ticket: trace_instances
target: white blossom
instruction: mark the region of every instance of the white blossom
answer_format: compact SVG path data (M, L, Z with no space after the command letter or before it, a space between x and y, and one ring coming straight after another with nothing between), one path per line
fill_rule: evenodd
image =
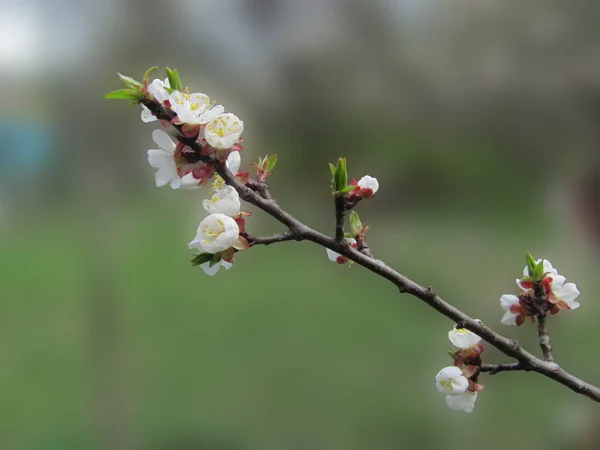
M232 218L220 213L208 215L198 226L196 237L188 244L189 248L199 249L212 254L218 253L226 250L230 248L237 242L239 235L239 228L237 223Z
M471 413L474 409L475 404L478 394L477 392L466 391L460 394L454 395L446 395L446 401L447 405L452 409L457 410L461 410L467 413Z
M202 204L205 210L209 213L220 213L232 217L239 213L241 206L240 198L238 193L232 186L224 185L222 189L214 192L210 199L203 200Z
M229 270L233 265L233 264L223 260L220 260L220 261L216 263L211 267L210 265L210 261L204 263L199 266L204 272L206 274L210 276L214 276L219 270L221 266L225 268L225 270Z
M463 374L462 370L455 366L448 366L439 371L436 377L436 384L439 391L445 394L450 394L454 395L463 393L469 388L469 381Z
M168 134L161 130L154 130L152 135L154 142L161 148L148 150L148 159L150 166L159 170L155 174L156 187L161 187L169 183L172 189L176 189L181 187L181 180L178 173L177 166L174 156L176 145L171 139Z
M566 278L558 273L557 269L555 269L549 261L544 259L543 262L543 269L544 277L542 282L548 302L564 310L569 310L578 308L581 303L574 301L580 294L580 293L575 283L566 283ZM532 284L530 281L517 279L517 284L522 290L527 291L532 289ZM523 272L524 277L530 277L529 269L526 265ZM539 259L535 262L538 264L543 260Z
M580 295L580 293L575 283L565 283L566 279L560 275L556 275L552 277L551 288L551 293L549 296L548 301L557 305L562 309L569 310L575 309L579 307L580 303L574 300Z
M361 178L357 183L358 187L361 189L371 189L373 195L377 192L379 188L379 184L376 178L366 175Z
M158 101L162 104L165 101L169 98L169 94L166 88L170 88L170 86L168 78L163 81L159 79L154 79L148 86L148 92ZM142 108L141 117L142 121L146 123L152 122L158 120L150 111L146 106L142 104Z
M467 349L472 347L476 345L481 341L481 337L470 331L465 328L457 329L455 325L454 328L448 332L449 339L453 345L461 349Z
M177 114L177 120L182 123L201 125L205 125L216 117L224 112L224 107L221 105L214 105L210 102L210 98L206 95L202 93L196 93L188 94L177 91L173 91L168 98L171 105L171 109Z
M236 115L229 113L221 114L211 120L206 127L204 136L208 144L217 149L229 149L236 143L237 143L243 131L243 123Z

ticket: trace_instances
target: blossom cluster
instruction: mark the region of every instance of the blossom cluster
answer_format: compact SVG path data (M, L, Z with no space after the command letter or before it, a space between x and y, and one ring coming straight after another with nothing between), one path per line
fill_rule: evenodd
M535 316L544 315L548 312L555 315L562 310L567 311L578 308L580 304L575 300L579 295L579 291L575 283L566 283L566 278L559 274L549 261L539 259L533 263L532 259L523 271L523 278L516 280L519 291L518 295L508 294L501 296L500 301L501 306L505 313L501 320L502 324L521 326L528 318L531 322L535 322Z
M234 113L226 112L225 107L211 100L209 96L200 92L191 93L183 87L177 71L166 68L167 79L150 79L157 67L152 67L145 73L142 84L130 77L119 75L126 88L109 93L105 97L128 100L131 105L141 104L141 120L145 123L160 122L163 127L173 126L176 130L175 140L162 129L153 130L152 137L158 148L148 150L148 162L155 170L155 181L157 188L168 185L173 189L198 190L210 184L210 193L201 203L208 215L199 225L194 239L188 244L189 248L199 251L191 262L201 267L207 275L214 275L222 266L229 270L234 262L235 253L248 248L250 236L245 232L245 218L251 214L241 210L240 196L236 187L228 185L217 173L223 163L240 183L246 184L250 182L249 172L239 172L241 161L243 122ZM345 158L339 158L337 166L331 165L335 198L342 198L345 211L350 211L362 199L372 197L380 187L377 179L367 175L357 181L353 179L348 183ZM253 183L263 184L271 174L277 161L277 155L268 155L249 165L256 170L257 178ZM351 246L358 247L356 239L363 239L368 227L362 226L352 236ZM328 249L328 257L339 263L345 263L349 259ZM354 222L360 222L357 215Z
M455 327L448 334L449 340L458 350L449 351L454 360L454 365L445 367L439 371L436 377L436 385L439 391L446 395L446 403L451 409L463 411L469 413L473 412L478 393L484 387L477 382L483 349L480 337L467 329Z
M148 163L157 170L155 177L156 186L160 187L168 184L174 189L198 189L206 185L212 179L211 188L207 198L202 201L202 205L208 215L198 226L196 236L189 244L189 248L199 250L203 261L200 266L206 274L213 275L222 267L228 270L234 264L234 252L248 248L248 242L243 235L247 213L242 211L239 193L219 176L215 174L216 164L202 162L197 153L180 143L175 143L165 131L158 129L151 135L159 148L148 150ZM224 161L231 172L237 174L241 164L241 135L243 131L243 122L232 113L226 113L222 105L217 105L204 93L190 93L171 89L169 79L162 80L156 79L145 85L146 93L161 104L170 108L176 114L169 124L178 125L186 138L194 138L197 145L202 149L200 155L214 155L217 160ZM158 120L146 106L142 105L141 120L147 123Z

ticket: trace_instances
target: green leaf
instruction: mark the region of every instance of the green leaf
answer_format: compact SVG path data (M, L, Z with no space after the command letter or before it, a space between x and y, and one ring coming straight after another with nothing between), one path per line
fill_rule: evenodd
M450 357L454 360L456 359L456 354L453 350L449 349L447 349L447 352Z
M332 165L334 164L329 163L329 167L332 175L332 179L335 180L336 166Z
M117 90L109 93L105 95L105 98L110 99L121 99L139 102L140 96L134 91L130 89L120 89L122 90Z
M148 81L152 75L158 68L157 66L153 66L146 71L143 77L143 82L145 83L149 82Z
M543 264L543 260L541 260L540 263L535 266L533 275L536 279L537 281L541 281L544 277L544 271Z
M191 262L193 266L197 266L213 260L214 257L215 256L209 253L200 253L202 254L195 255Z
M173 71L177 80L178 91L183 92L183 88L178 71L179 70L175 69Z
M339 192L347 187L347 179L346 162L346 158L339 158L338 160L336 169L334 175L334 191Z
M173 70L167 67L164 69L166 70L169 81L170 87L175 90L182 92L183 90L177 69Z
M526 260L529 274L530 276L534 276L535 269L537 264L532 256L528 251L525 256L526 256Z
M346 163L346 158L340 158L340 164L342 168L341 171L341 177L340 182L341 180L340 188L342 189L347 187L347 183L348 179Z
M356 236L360 233L363 227L363 225L361 221L357 212L353 210L352 210L349 217L351 230L352 234Z
M269 156L266 163L267 169L268 171L272 171L277 163L278 155L276 154Z

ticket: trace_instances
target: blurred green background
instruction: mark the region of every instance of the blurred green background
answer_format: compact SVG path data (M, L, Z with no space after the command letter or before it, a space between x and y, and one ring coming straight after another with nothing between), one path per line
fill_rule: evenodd
M245 120L243 168L263 154L279 153L279 163L270 185L282 207L321 231L332 233L334 222L327 163L347 155L351 176L376 175L382 187L374 198L358 206L362 220L371 226L369 241L375 255L423 285L431 285L448 301L537 352L534 326L501 327L500 295L513 292L527 251L550 260L582 292L580 309L552 317L549 323L557 360L568 370L595 384L600 384L598 278L600 239L600 3L592 1L394 0L349 1L239 0L217 1L185 0L25 1L3 0L0 21L3 112L0 124L0 354L0 449L253 450L458 449L475 445L491 449L600 449L600 413L596 404L543 377L522 372L482 377L485 386L472 415L450 411L433 383L436 372L451 362L446 353L451 322L362 268L329 263L324 250L310 243L288 242L241 253L234 268L210 278L191 266L187 245L204 213L200 204L205 192L180 192L156 188L146 154L155 126L141 123L139 110L101 97L119 86L116 71L139 78L152 65L177 67L189 89L206 93ZM282 231L280 225L257 213L248 222L249 231L257 236ZM509 362L488 346L485 362Z

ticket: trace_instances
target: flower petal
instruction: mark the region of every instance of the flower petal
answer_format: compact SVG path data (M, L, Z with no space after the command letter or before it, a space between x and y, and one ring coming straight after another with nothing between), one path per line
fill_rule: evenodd
M145 105L141 105L142 107L141 115L141 119L144 123L148 123L153 122L158 120L156 116L154 116L151 112Z
M237 151L232 151L229 155L226 161L226 165L229 169L234 175L238 173L241 163L241 156L239 152Z
M502 309L509 311L512 305L519 305L519 299L516 295L507 294L501 296L500 301Z
M171 138L167 133L159 129L155 129L152 134L152 137L155 143L161 148L169 152L173 156L176 145L171 139Z
M447 395L446 400L447 405L452 409L457 410L461 410L467 413L471 413L474 409L476 399L478 395L477 392L472 392L468 391L461 394L455 395Z
M219 263L213 264L211 268L211 265L210 267L211 261L204 263L199 266L204 272L206 274L210 276L214 276L218 271L221 266L221 264Z
M580 295L580 293L575 283L565 283L559 290L554 293L557 298L567 303L573 309L579 306L579 303L573 301ZM573 306L576 304L578 306Z
M551 288L554 292L555 291L561 288L564 284L566 280L565 276L559 275L554 275L549 277L552 277Z
M501 320L501 323L507 325L517 325L517 317L519 317L519 315L514 314L509 311L506 311Z
M467 349L472 347L476 345L481 341L481 337L470 331L466 329L457 329L456 326L448 332L449 339L453 345L461 349Z

